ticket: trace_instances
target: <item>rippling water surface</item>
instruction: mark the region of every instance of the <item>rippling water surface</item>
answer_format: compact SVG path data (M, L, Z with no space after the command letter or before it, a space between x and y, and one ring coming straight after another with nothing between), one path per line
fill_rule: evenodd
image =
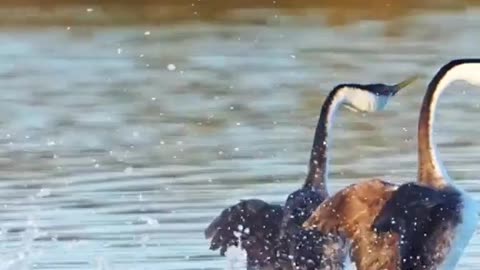
M442 64L454 57L479 55L480 11L471 8L465 12L424 12L388 21L362 21L338 27L327 26L321 11L300 15L281 15L263 11L225 21L193 22L160 25L102 26L3 27L0 36L0 166L2 170L0 185L1 226L0 237L0 269L172 269L224 269L226 260L208 249L209 245L203 237L203 229L221 210L243 198L255 197L274 202L282 202L287 194L302 183L319 109L328 90L340 82L397 82L414 73L422 74L423 80L393 99L388 111L371 115L359 115L343 110L335 125L331 158L331 189L336 190L361 179L380 177L397 182L412 180L416 173L416 129L419 107L427 81ZM480 91L457 82L443 95L436 131L442 157L456 182L480 200L478 184L480 139L478 126ZM480 263L480 238L475 236L457 269L470 269Z

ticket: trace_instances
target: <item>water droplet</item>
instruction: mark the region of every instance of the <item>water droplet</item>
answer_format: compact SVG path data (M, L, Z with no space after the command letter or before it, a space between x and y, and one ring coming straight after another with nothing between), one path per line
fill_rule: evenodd
M168 63L167 68L169 71L173 71L176 70L176 66L173 64L169 64Z
M41 188L37 194L35 195L38 197L47 197L51 195L51 190L47 188Z
M149 31L145 31L144 34L146 36L148 36L152 33Z
M92 8L87 8L86 11L89 12L89 13L94 11L94 9Z

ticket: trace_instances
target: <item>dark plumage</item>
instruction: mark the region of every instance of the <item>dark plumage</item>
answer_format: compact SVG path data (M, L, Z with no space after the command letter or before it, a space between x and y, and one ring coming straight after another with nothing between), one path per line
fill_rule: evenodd
M461 221L461 211L462 205L461 196L459 192L451 188L446 188L441 190L437 190L433 188L419 185L415 183L408 183L400 186L383 208L373 223L373 228L379 232L394 232L400 234L400 253L401 259L400 266L402 270L427 269L436 269L438 264L438 252L446 252L449 248L442 248L439 238L452 228L456 227Z
M247 261L247 265L251 267L254 266L266 267L275 264L277 258L275 245L277 245L279 236L279 225L282 221L283 213L282 207L278 205L272 205L258 199L242 200L237 204L223 210L221 214L211 222L205 231L206 238L212 238L210 249L215 250L220 249L220 254L224 255L229 246L238 246L240 237L242 248L248 251ZM235 234L239 234L238 238Z
M220 254L224 255L229 246L241 246L247 253L247 269L292 269L307 270L328 269L332 270L343 269L346 256L345 243L341 237L322 234L318 232L303 229L302 225L322 202L328 197L326 182L328 172L327 163L328 134L330 126L330 122L341 103L355 110L364 112L384 109L388 99L415 79L411 78L397 85L373 84L364 85L356 84L343 84L336 87L330 92L322 107L316 129L309 164L309 171L303 186L289 195L283 207L279 205L273 205L257 199L245 200L222 211L220 215L212 221L205 231L206 238L211 238L211 250L220 249Z
M240 238L242 248L247 251L247 263L248 269L295 269L304 270L327 269L343 269L345 258L344 242L341 238L336 236L328 237L315 231L309 231L301 229L301 225L325 198L322 194L314 191L310 188L305 187L294 192L288 196L285 206L273 205L257 199L244 200L224 210L205 230L205 237L212 238L210 249L215 250L220 249L220 254L224 255L229 246L238 246Z
M439 158L433 138L433 124L439 98L448 85L455 81L465 81L480 87L480 58L478 59L455 59L440 68L428 85L421 107L418 125L418 175L417 184L410 183L399 186L374 179L355 184L340 191L325 201L315 212L304 225L307 228L315 229L324 234L329 233L340 234L352 242L352 258L358 270L413 269L454 269L475 231L478 221L477 205L473 199L450 179Z

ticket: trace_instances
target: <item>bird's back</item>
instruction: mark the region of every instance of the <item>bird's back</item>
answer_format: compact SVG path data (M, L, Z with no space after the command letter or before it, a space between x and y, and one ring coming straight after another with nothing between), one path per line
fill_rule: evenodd
M398 243L399 245L399 237L393 234L383 235L376 234L371 228L375 218L395 190L396 186L381 180L374 179L352 185L338 192L333 196L324 201L317 209L311 217L305 222L304 227L308 229L316 230L324 234L331 233L335 235L345 236L351 243L351 251L352 259L355 263L358 270L393 269L397 267L399 260Z

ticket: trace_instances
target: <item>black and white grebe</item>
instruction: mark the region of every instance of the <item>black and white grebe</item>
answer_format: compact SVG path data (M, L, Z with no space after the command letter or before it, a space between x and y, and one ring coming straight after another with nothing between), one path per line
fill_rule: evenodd
M480 59L456 59L441 67L429 84L421 108L418 126L418 182L403 184L399 186L379 180L372 180L349 186L326 200L304 225L305 228L316 229L322 233L340 234L352 242L352 258L359 270L390 269L454 269L475 231L478 220L477 206L474 200L451 180L439 159L432 135L433 124L438 100L441 94L452 82L460 80L480 87Z
M317 125L309 163L309 170L302 188L295 191L288 196L283 206L268 203L258 199L243 200L236 204L223 210L211 223L205 230L205 237L212 240L210 249L215 250L220 249L220 254L224 255L229 247L240 245L247 253L247 269L343 269L346 256L346 250L343 239L337 236L328 237L314 231L303 230L301 226L311 214L328 196L326 184L328 175L328 135L336 113L340 106L344 105L354 111L367 112L379 111L384 109L390 97L394 96L398 91L412 82L416 78L410 78L396 85L374 84L341 84L335 87L329 94L323 104Z

